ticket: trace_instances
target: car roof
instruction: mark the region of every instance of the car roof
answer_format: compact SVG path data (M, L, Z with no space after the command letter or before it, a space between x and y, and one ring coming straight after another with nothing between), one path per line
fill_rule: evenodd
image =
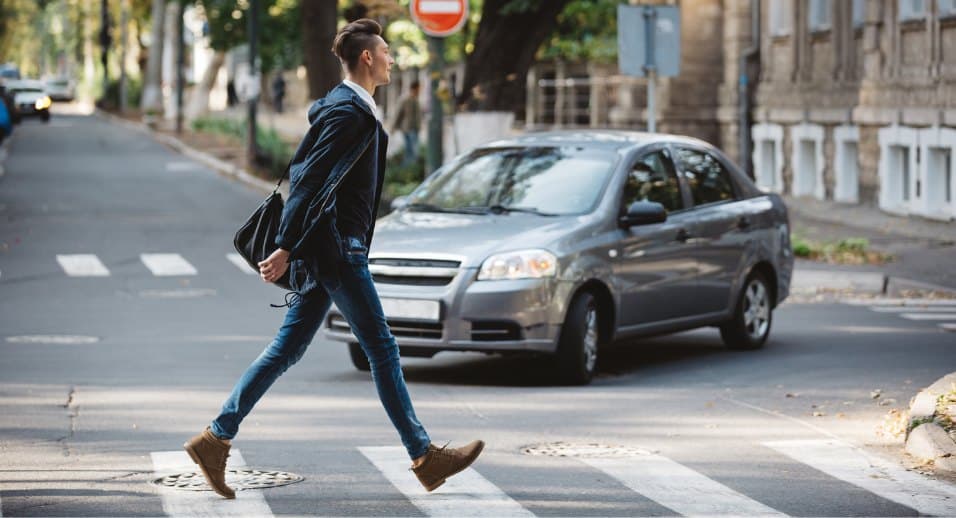
M20 79L22 80L10 81L7 82L7 89L22 89L26 88L35 89L33 88L42 90L45 86L43 82L38 80L28 79Z
M681 143L712 148L712 145L704 141L691 137L669 134L607 129L580 129L539 132L532 132L509 138L496 140L480 146L485 148L492 147L557 146L577 146L615 150L624 150L657 143Z

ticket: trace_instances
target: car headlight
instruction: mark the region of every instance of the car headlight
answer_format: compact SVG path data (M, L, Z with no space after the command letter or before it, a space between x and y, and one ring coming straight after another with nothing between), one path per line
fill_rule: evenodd
M35 102L35 108L38 110L43 110L49 108L53 102L49 96L44 96L40 98Z
M555 255L545 250L533 249L496 254L487 258L482 264L478 276L478 280L507 280L551 277L555 276L557 269L557 259Z

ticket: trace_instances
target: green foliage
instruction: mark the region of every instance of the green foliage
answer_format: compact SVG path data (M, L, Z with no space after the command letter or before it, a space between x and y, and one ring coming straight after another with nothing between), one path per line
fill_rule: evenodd
M791 243L793 252L796 257L807 258L811 256L813 250L811 244L804 239L798 236L792 236Z
M403 165L404 153L398 153L387 159L383 191L378 216L382 216L391 212L391 202L398 197L408 195L423 181L425 168L424 149L419 149L418 158L414 163Z
M864 238L845 238L836 243L835 247L835 251L839 253L848 253L865 254L869 246L869 241Z
M108 84L102 100L102 106L112 109L117 109L120 104L120 88L118 79L112 79ZM129 107L139 106L142 92L142 78L131 76L127 78L127 103Z
M302 62L302 38L299 0L260 0L258 18L260 23L259 36L259 55L263 71L292 68ZM213 49L226 51L248 42L248 13L251 3L247 0L196 0L208 22L210 44Z
M294 151L290 145L281 138L277 131L271 128L257 127L256 142L260 155L257 160L264 165L273 177L277 178L284 173L286 166L291 158ZM199 117L192 122L192 128L195 132L217 134L232 138L241 142L245 141L248 130L246 120L217 117Z
M561 59L569 61L594 61L604 63L614 63L617 58L617 8L622 0L574 0L568 4L558 17L558 23L555 31L539 53L540 59Z

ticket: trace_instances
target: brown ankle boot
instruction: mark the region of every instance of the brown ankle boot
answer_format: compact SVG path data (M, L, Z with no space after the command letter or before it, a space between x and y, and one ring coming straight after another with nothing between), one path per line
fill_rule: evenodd
M484 442L479 439L459 448L438 447L430 445L424 460L419 466L411 468L425 489L430 492L444 484L447 478L462 471L471 465L483 450Z
M228 499L235 499L235 492L225 484L225 469L231 446L218 438L212 433L208 426L202 433L192 438L184 444L184 448L192 459L200 468L207 482L216 493Z

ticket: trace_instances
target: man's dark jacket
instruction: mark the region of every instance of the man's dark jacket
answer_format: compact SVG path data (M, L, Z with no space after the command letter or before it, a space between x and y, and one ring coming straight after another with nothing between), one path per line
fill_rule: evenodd
M276 242L279 247L290 251L290 285L299 295L304 296L319 286L319 280L336 278L337 264L342 258L341 239L335 225L336 209L336 192L346 174L374 174L376 179L371 225L364 239L365 247L370 246L383 183L387 143L387 136L369 106L348 86L339 83L326 97L315 102L310 109L308 116L311 126L297 149L290 167L290 194L284 209Z

